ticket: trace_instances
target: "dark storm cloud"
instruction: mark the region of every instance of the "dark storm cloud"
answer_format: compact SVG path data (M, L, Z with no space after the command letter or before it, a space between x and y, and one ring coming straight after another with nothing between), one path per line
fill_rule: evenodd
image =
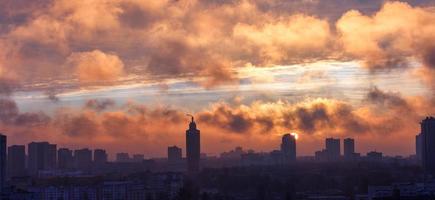
M369 91L366 96L366 100L370 103L372 103L380 105L390 109L393 108L397 108L411 111L411 107L405 99L401 97L400 93L396 93L386 92L382 91L376 87L372 87Z
M91 100L87 100L87 101L85 104L85 108L90 109L92 109L98 112L100 112L112 107L114 107L116 104L113 100L109 99L89 99Z
M0 98L0 118L1 122L5 125L22 126L39 126L48 124L51 120L49 116L42 112L32 112L20 113L20 112L14 100L4 98Z

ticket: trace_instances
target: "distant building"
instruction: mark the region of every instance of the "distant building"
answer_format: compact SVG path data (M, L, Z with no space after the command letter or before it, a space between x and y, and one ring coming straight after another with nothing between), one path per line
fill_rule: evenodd
M344 150L344 157L346 160L350 160L354 159L355 155L355 144L354 139L350 138L345 138L343 142Z
M33 175L37 175L40 170L51 170L56 168L56 146L55 144L51 144L47 142L32 142L28 144L28 168L29 172Z
M189 129L187 130L186 131L186 154L187 160L188 172L198 172L199 170L200 154L200 130L197 129L196 124L193 117L189 125Z
M116 161L119 162L130 162L130 157L128 153L117 153L116 156Z
M324 148L323 150L317 151L315 153L315 160L320 161L324 161L328 160L328 153Z
M74 157L75 167L78 169L84 170L86 171L90 169L92 165L92 152L90 149L86 148L82 149L76 150L74 152Z
M3 192L3 190L5 187L6 174L6 170L7 164L6 166L7 159L7 155L6 151L7 145L7 138L5 135L1 134L0 135L0 192Z
M372 152L368 152L366 156L369 161L381 161L383 157L383 154L380 152L374 151L370 151Z
M281 151L282 155L284 158L284 162L288 162L295 161L296 159L296 136L291 134L286 134L282 136Z
M423 151L422 142L422 138L423 140L422 134L418 134L417 136L416 134L416 144L415 142L416 146L415 144L416 150L416 158L419 163L423 162L422 161L422 149Z
M96 165L99 166L104 165L108 160L108 156L105 150L101 149L95 149L94 152L94 160L93 160Z
M328 160L338 160L340 157L341 152L340 151L340 139L328 138L327 137L325 141L326 151L328 155Z
M61 169L72 169L74 166L74 161L73 154L72 150L65 148L60 148L58 151L58 168Z
M8 147L7 166L8 170L8 177L19 177L24 176L26 175L25 158L26 160L25 147L24 145L13 145Z
M140 162L144 161L144 155L142 154L134 154L132 158L132 161L135 162Z
M168 162L171 164L179 163L182 159L182 149L176 146L172 146L168 147Z
M242 155L245 153L246 153L243 149L242 147L236 147L235 149L228 152L224 152L220 154L220 157L223 159L233 159L240 160Z
M423 147L422 156L422 161L423 167L425 171L431 174L435 174L435 118L431 117L426 117L421 123L422 146Z

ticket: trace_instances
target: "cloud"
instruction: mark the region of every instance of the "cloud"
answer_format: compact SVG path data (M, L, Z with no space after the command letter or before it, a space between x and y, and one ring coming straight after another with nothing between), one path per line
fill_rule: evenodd
M413 7L406 3L398 2L386 2L380 11L371 16L365 15L355 10L347 11L338 21L336 25L340 36L340 41L344 48L344 52L352 57L362 61L366 67L373 70L399 68L409 66L409 58L419 59L422 55L426 55L426 46L431 44L434 38L435 25L429 22L435 20L435 15L432 10L418 7Z
M84 83L93 82L101 82L117 80L121 76L123 75L124 65L120 58L116 55L108 53L103 52L98 50L93 50L95 51L74 53L68 58L68 62L71 63L76 70L77 75L80 81Z
M9 74L19 75L17 80L27 82L26 87L59 87L66 86L70 88L95 85L117 84L122 82L119 78L129 75L163 83L171 78L188 78L208 88L223 84L237 83L237 70L246 66L269 67L329 59L342 60L356 59L362 62L365 67L373 71L386 69L405 68L414 59L426 65L423 71L430 69L434 33L432 3L428 1L413 1L408 3L375 1L368 2L335 0L331 1L297 1L285 2L273 0L264 1L161 1L150 3L128 0L114 1L110 0L76 1L43 1L33 3L27 7L20 1L8 1L9 10L4 18L11 25L2 29L0 43L3 48L0 53L0 58L8 57L1 62L1 69ZM426 80L428 84L432 84L430 76L418 75Z
M377 105L381 107L390 109L395 108L399 108L404 111L408 112L412 112L412 108L409 104L399 93L385 92L376 87L372 87L366 96L366 100L370 103Z
M113 100L109 99L89 99L85 104L85 108L91 109L95 110L99 112L106 110L108 108L115 106L115 102Z
M13 100L6 98L0 98L0 122L4 125L10 126L27 127L31 129L36 126L44 126L50 123L51 119L50 117L41 111L42 112L29 112L21 113L18 108L16 104Z

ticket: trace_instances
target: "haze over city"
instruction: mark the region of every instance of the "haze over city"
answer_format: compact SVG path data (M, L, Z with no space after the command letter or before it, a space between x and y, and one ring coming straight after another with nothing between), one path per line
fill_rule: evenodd
M28 1L20 0L4 0L0 7L0 131L8 137L8 144L27 144L33 141L46 141L70 148L105 148L111 157L118 152L141 153L148 158L166 156L166 146L176 145L185 150L185 129L190 120L186 113L194 115L201 133L201 151L210 155L218 155L239 146L257 151L271 151L279 147L284 133L297 133L297 156L312 155L322 147L325 138L355 138L357 152L380 151L387 155L415 155L415 137L420 131L419 122L426 116L434 115L435 61L435 4L430 0L396 1L323 0L269 1L183 1L167 0L162 1L100 0L87 1L47 0Z

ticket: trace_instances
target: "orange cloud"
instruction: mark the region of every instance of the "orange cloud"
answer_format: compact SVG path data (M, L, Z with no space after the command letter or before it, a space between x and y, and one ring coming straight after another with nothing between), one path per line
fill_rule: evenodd
M77 75L80 81L85 83L90 82L98 82L109 81L118 79L122 74L123 76L124 65L120 58L113 54L107 53L97 50L93 50L95 51L87 52L74 53L68 58L68 62L71 63L76 70Z
M435 25L430 22L435 20L435 15L433 10L416 7L411 7L409 4L400 2L387 2L380 11L371 16L366 16L355 10L349 11L342 16L338 21L336 25L340 35L339 37L341 44L344 48L344 52L357 59L362 60L366 67L376 70L377 69L400 68L408 65L409 59L420 59L422 55L426 54L426 46L431 44L434 39L435 31Z

